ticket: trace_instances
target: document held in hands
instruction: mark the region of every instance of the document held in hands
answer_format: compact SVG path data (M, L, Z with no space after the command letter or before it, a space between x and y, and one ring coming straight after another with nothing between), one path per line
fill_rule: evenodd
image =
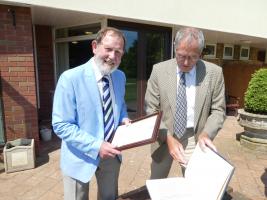
M123 150L131 148L136 147L155 142L157 138L160 124L161 120L162 112L158 112L144 117L143 117L133 120L131 124L129 125L122 125L117 128L114 134L111 144L113 144L119 150Z
M198 143L188 163L186 168L184 177L178 177L161 179L147 180L146 185L152 200L196 200L200 199L211 200L218 200L222 199L223 195L230 180L233 174L234 170L234 166L233 166L221 156L216 152L207 147L204 153L200 148Z

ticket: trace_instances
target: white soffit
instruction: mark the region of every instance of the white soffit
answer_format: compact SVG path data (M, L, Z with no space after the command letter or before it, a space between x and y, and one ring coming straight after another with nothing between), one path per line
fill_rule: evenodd
M45 25L47 25L57 27L62 27L75 25L84 24L88 24L92 22L101 21L102 18L103 20L103 16L95 14L93 14L77 11L58 9L46 7L34 6L32 8L32 19L34 24Z
M159 0L157 1L149 0L74 0L66 1L60 0L10 0L4 2L22 3L32 7L33 19L33 23L56 26L61 26L73 24L79 24L88 23L91 21L100 20L106 17L122 20L132 21L141 23L143 22L165 26L177 27L184 26L192 26L200 28L204 30L206 36L210 41L221 42L226 42L238 44L245 40L250 41L256 46L267 47L266 41L267 37L267 27L264 22L267 18L267 13L264 8L267 8L267 0L223 0L204 0L200 1L188 0Z
M10 0L6 2L16 2L28 4L80 11L104 15L107 15L126 18L131 18L141 20L158 22L170 24L192 26L207 29L226 32L236 33L260 37L267 38L267 27L265 22L267 18L267 11L266 13L267 4L267 0L223 0L204 0L200 1L190 0L165 0L163 1L147 0L77 0L73 1L57 0Z

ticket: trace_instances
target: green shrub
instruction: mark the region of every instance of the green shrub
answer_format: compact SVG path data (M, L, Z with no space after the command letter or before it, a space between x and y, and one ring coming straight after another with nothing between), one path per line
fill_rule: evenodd
M245 94L244 103L245 111L258 114L267 114L267 68L263 68L258 70L253 74L248 86L248 88Z

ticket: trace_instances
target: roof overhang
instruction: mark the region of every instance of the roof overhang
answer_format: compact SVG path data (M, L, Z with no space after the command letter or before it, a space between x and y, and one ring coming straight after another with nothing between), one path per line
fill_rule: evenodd
M67 9L36 5L31 4L19 3L16 1L0 1L0 3L3 2L10 4L22 6L26 6L31 7L33 24L44 25L48 25L54 27L59 27L74 26L78 25L91 23L96 21L100 21L106 19L113 19L132 22L145 24L149 24L163 26L171 27L175 30L182 26L184 26L187 24L169 23L165 23L161 21L151 20L145 19L141 19L137 17L124 17L113 14L111 12L101 13L95 13L88 11L78 11ZM218 43L235 44L242 45L251 46L263 49L267 49L267 38L253 36L245 34L231 32L229 31L214 30L205 28L199 24L198 28L200 28L204 31L205 37L207 42L212 43ZM26 2L32 2L30 1L23 1ZM190 23L188 26L192 26Z

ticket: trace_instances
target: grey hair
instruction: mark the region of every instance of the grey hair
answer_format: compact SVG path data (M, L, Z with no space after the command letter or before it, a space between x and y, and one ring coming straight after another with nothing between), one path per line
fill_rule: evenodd
M188 27L187 27L179 30L176 34L174 44L175 51L180 44L182 40L185 40L189 42L189 43L193 40L197 40L199 45L199 52L201 53L204 48L204 43L205 41L204 36L202 31L196 28Z
M96 39L95 40L97 44L100 44L108 32L111 32L115 35L123 39L124 45L123 49L124 49L125 52L126 42L126 40L124 35L123 32L118 29L117 29L113 27L105 27L100 30L98 32L96 36Z

